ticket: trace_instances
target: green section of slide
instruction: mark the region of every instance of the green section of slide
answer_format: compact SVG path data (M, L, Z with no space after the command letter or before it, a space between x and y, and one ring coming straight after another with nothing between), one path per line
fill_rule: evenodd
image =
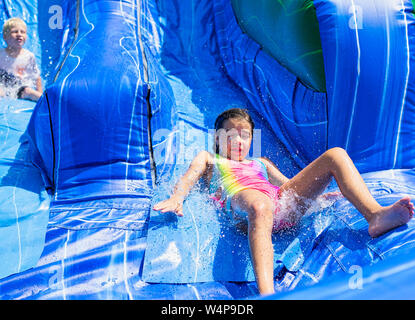
M233 8L239 24L242 30L262 46L264 50L294 74L308 87L320 92L326 92L325 80L324 63L320 38L319 27L314 5L312 0L232 0Z

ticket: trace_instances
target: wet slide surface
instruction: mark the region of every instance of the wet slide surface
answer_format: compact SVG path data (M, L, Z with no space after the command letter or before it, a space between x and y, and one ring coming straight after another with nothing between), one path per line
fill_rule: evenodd
M14 207L22 209L22 216L11 210L9 218L1 220L0 239L12 239L13 250L5 251L2 243L0 254L12 262L4 267L0 287L0 299L237 299L255 296L257 292L249 262L246 239L229 228L227 222L207 199L202 187L194 192L185 203L185 218L157 214L151 210L152 204L167 197L179 174L183 173L193 156L200 150L211 149L213 121L227 107L244 106L251 110L259 132L251 155L267 156L275 162L287 176L291 176L333 143L332 137L341 126L331 124L341 112L333 110L349 104L334 104L336 86L328 86L327 93L313 92L239 29L230 3L226 1L102 1L80 0L72 5L62 5L66 22L55 68L49 75L46 93L38 104L28 103L28 109L16 113L5 103L2 120L5 128L12 128L11 115L20 114L17 134L3 141L2 161L7 171L18 167L6 159L24 159L34 178L27 180L36 186L17 185L11 190L2 182L2 212L11 206L4 200L22 191L22 196L14 198ZM394 275L392 267L400 263L399 257L413 253L413 222L375 240L368 236L366 222L348 202L342 199L330 207L311 214L293 232L275 236L276 292L292 291L309 298L307 287L320 281L327 298L337 298L340 292L329 286L344 285L355 265L365 270L374 263L385 280L377 284L378 288L388 284L383 271L388 270ZM392 168L374 151L375 162L357 162L372 193L381 204L390 204L404 194L415 195L413 170L405 157ZM348 17L336 14L332 3L315 1L321 32L323 51L333 39L332 24L343 26ZM406 139L413 118L403 116L396 121ZM21 7L35 17L45 13L41 9L22 1ZM330 51L325 56L326 67L335 58L343 60L338 51ZM371 297L376 293L369 281L361 296ZM37 240L12 237L5 231L17 234L37 235ZM329 84L339 85L333 72L325 70ZM400 102L412 84L409 78L402 86ZM409 92L402 113L413 111ZM398 33L408 29L396 22L396 39L404 39ZM359 132L363 119L354 123L350 132ZM39 26L38 34L46 34L47 26ZM413 20L411 16L402 14L399 19ZM23 147L30 144L30 158ZM333 276L340 277L334 283L327 284ZM26 262L25 252L34 253ZM355 106L366 103L356 98ZM19 268L11 261L22 260ZM38 60L43 50L36 48ZM15 6L4 2L9 11ZM20 176L9 175L14 182ZM346 40L336 38L341 46ZM392 9L382 2L386 11ZM27 136L22 134L28 124ZM29 242L35 249L27 250ZM16 148L22 151L18 157Z

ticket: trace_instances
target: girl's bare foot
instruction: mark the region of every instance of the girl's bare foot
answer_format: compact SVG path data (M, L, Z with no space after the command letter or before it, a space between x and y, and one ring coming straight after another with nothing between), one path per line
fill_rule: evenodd
M368 231L371 237L375 238L385 233L390 230L400 226L407 223L412 217L414 213L414 206L411 202L411 200L409 197L405 197L391 205L386 207L382 207L379 211L375 213L369 222L369 227Z

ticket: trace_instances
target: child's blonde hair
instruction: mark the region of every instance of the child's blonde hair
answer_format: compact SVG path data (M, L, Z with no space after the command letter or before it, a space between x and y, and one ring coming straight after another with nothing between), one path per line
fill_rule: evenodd
M3 37L9 34L11 29L17 25L21 24L22 25L27 29L27 25L26 24L22 19L16 17L6 20L3 26Z

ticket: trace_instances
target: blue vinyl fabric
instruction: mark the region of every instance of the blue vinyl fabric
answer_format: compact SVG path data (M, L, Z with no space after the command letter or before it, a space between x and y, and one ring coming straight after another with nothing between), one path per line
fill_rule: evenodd
M164 41L158 63L165 75L159 78L163 92L156 91L154 95L162 97L161 103L157 100L153 104L153 148L159 182L157 191L152 202L164 200L171 190L179 175L184 173L194 156L202 150L212 150L212 133L214 120L225 108L241 106L250 108L257 123L251 155L259 157L265 154L270 157L279 150L283 150L282 144L278 142L270 148L267 143L273 136L270 127L263 124L260 117L241 91L227 79L221 68L220 55L213 48L206 50L214 39L213 3L203 2L193 9L189 3L165 1L160 1L158 5L162 14ZM148 242L143 269L143 280L148 282L165 283L189 283L213 281L254 281L253 271L250 263L247 239L229 226L229 221L223 215L219 215L203 190L206 186L201 186L185 203L184 219L178 219L170 215L163 215L152 211L148 229ZM165 99L166 86L170 89L175 100ZM191 19L182 20L178 17L194 15L200 22L196 23ZM173 111L177 113L170 116L174 121L166 126L166 120L171 121L165 114ZM161 126L158 121L163 121ZM196 206L198 211L193 211Z
M413 168L414 119L412 59L414 47L413 36L414 18L411 1L314 1L319 24L326 76L327 95L305 89L296 77L284 69L257 44L241 31L234 19L230 19L233 13L232 6L215 0L215 19L219 48L227 71L231 78L243 88L252 103L272 126L275 134L292 155L299 155L293 160L300 167L314 159L326 148L339 147L346 149L360 171L365 172L388 169Z
M361 172L366 172L389 169L414 168L414 158L413 153L415 140L414 121L414 75L412 71L414 66L413 56L415 48L414 30L415 24L412 2L396 0L390 1L318 1L314 1L319 22L327 82L328 116L328 147L341 146L347 150Z
M23 108L18 134L5 141L11 151L6 157L18 160L29 153L16 155L17 141L30 148L32 164L25 158L30 177L14 207L25 211L31 224L18 225L36 240L13 241L22 248L4 251L7 236L0 232L0 255L10 262L0 278L0 299L243 299L258 294L248 259L247 240L231 228L208 199L202 183L185 202L185 218L158 214L150 209L154 203L167 197L178 178L198 151L211 150L213 122L218 114L228 107L241 106L249 108L256 123L251 156L266 156L275 162L284 174L291 177L330 146L344 146L355 161L373 195L384 206L407 194L415 198L415 174L413 169L413 117L411 69L398 56L412 50L412 7L410 1L397 1L393 4L356 1L314 1L321 34L327 81L327 93L311 91L241 31L234 16L230 1L220 0L181 1L161 0L80 0L60 2L63 12L63 29L57 34L46 25L49 2L30 6L40 39L51 36L50 48L42 40L34 50L41 63L46 92L38 103L0 101L5 119L14 114L11 105ZM370 279L372 268L376 279L386 286L390 278L396 283L395 298L414 287L407 279L395 277L397 268L408 272L412 263L414 221L376 239L368 237L366 220L345 200L340 200L332 206L306 217L289 233L275 235L276 295L269 298L280 299L299 292L297 296L328 299L353 297L356 292L349 283L353 271L362 269L365 278L359 297L376 298L377 292ZM364 29L350 28L350 6L365 8ZM13 10L23 15L29 2L21 1L6 3L3 13ZM15 269L18 250L32 253L24 268ZM15 193L6 187L1 195L1 211L11 207L6 201ZM389 66L384 71L386 82L373 74L381 65ZM359 34L359 51L347 46L355 40ZM313 295L315 283L323 286L321 295ZM383 32L388 36L372 41L369 36ZM10 211L9 225L16 228L14 211ZM372 101L385 101L380 111L369 108L380 104ZM20 180L18 176L9 176L9 184ZM406 43L406 51L392 49ZM379 115L374 124L367 116ZM12 128L9 120L0 128ZM377 55L388 48L389 55ZM231 272L242 261L245 265ZM374 56L387 61L372 61ZM386 123L392 128L382 131Z
M184 218L178 218L173 214L161 214L157 212L152 212L148 227L147 246L143 269L143 281L157 283L187 283L221 281L231 281L240 282L255 281L254 273L249 253L249 248L247 236L236 229L228 215L222 212L201 193L192 193L184 204ZM332 221L332 208L327 208L310 213L302 219L300 224L286 232L275 233L273 237L274 251L274 273L278 275L288 271L296 272L311 251L314 244L313 239L317 239ZM197 207L200 213L195 212L191 207Z
M138 49L136 23L136 8L130 3L82 1L77 9L80 20L78 35L65 62L60 70L57 78L47 89L45 94L39 102L29 125L28 132L37 151L35 164L41 168L46 181L53 190L53 201L68 200L73 201L87 197L127 195L148 197L150 193L151 179L148 151L147 109L146 97L148 88L145 82L145 71L142 56ZM100 46L105 46L107 50L95 50ZM113 46L115 38L118 42L118 46ZM110 88L110 92L106 94L105 88ZM46 136L49 143L43 143ZM101 41L109 41L107 45ZM101 85L97 86L97 80Z
M39 172L32 163L29 151L29 137L25 132L36 103L29 101L19 101L3 97L0 102L0 261L0 277L2 278L12 273L18 273L35 266L43 250L49 214L49 204L50 200ZM32 1L1 1L0 6L0 17L1 27L6 19L17 16L23 19L27 23L28 38L26 42L26 47L35 54L38 65L42 65L42 76L43 84L47 83L52 66L50 62L61 54L60 50L53 49L57 44L59 49L60 36L49 32L47 27L48 21L43 19L39 20L48 7L45 1L38 5ZM1 36L1 46L6 45ZM49 41L45 43L45 36ZM49 56L44 56L47 51Z
M36 264L43 250L45 234L49 215L49 197L43 185L38 169L32 165L28 150L29 144L27 137L24 133L34 107L34 103L26 101L17 101L13 99L2 99L0 106L0 199L0 261L0 277L2 278L12 273L17 273L32 267Z

